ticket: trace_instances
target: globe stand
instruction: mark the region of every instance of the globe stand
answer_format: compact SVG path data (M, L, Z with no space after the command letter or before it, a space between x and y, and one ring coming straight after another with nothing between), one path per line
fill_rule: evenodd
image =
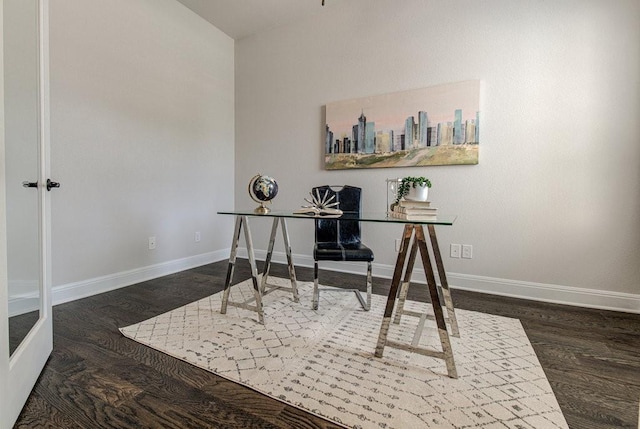
M261 203L261 206L260 206L255 209L254 208L254 213L259 214L266 214L270 212L270 208L266 207L264 203Z

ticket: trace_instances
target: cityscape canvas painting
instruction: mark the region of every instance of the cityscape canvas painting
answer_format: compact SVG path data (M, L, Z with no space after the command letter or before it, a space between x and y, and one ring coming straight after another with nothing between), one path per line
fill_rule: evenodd
M478 164L478 156L480 125L479 117L480 81L466 81L425 88L326 104L326 133L324 145L325 169L340 169L398 167L464 164Z

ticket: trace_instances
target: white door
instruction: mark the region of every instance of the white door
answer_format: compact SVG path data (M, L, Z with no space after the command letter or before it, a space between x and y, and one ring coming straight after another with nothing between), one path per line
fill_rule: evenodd
M52 350L52 311L50 289L50 230L49 201L52 193L46 188L49 177L48 21L48 0L0 0L0 32L2 39L0 61L0 95L0 211L0 429L12 428Z

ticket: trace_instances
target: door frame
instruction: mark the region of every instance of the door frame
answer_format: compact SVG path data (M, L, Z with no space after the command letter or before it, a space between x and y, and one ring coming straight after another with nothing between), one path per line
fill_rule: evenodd
M13 354L9 358L8 315L7 241L6 208L5 154L4 91L4 56L3 43L0 43L0 174L1 179L0 184L0 345L0 423L0 429L13 427L37 380L53 348L51 282L51 244L50 193L46 191L44 184L49 176L50 144L49 68L49 0L38 0L39 78L39 162L38 193L40 220L38 227L40 235L41 295L40 318ZM4 41L4 0L0 0L0 33Z

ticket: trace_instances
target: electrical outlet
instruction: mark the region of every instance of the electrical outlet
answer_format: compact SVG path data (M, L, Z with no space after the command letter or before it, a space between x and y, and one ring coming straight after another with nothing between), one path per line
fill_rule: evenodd
M466 245L462 245L462 258L468 259L472 259L473 255L473 247L472 245L468 245L464 244Z
M460 258L461 252L461 245L459 244L451 244L450 247L450 257L453 258Z
M150 236L148 239L148 246L149 250L152 250L156 248L156 237L154 236Z
M200 231L196 231L194 235L194 238L195 242L200 242L201 240L201 235Z

